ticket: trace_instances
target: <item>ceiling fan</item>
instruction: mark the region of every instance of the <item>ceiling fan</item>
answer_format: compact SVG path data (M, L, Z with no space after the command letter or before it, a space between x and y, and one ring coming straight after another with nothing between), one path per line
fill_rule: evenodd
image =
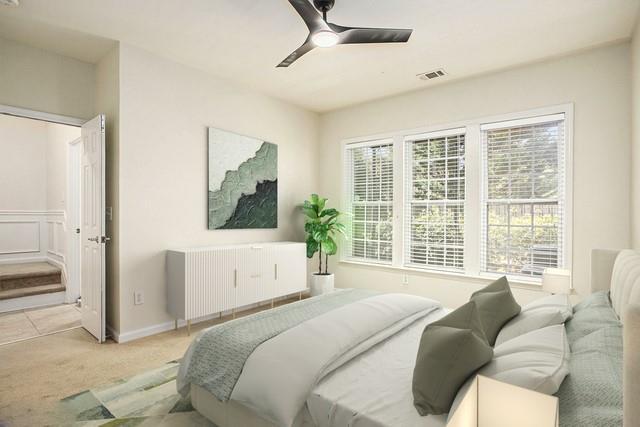
M304 55L316 47L330 47L340 44L390 43L408 42L413 30L407 29L368 28L346 27L327 22L327 12L333 8L336 0L313 0L313 5L307 0L288 0L308 27L310 34L302 45L281 62L277 67L287 67Z

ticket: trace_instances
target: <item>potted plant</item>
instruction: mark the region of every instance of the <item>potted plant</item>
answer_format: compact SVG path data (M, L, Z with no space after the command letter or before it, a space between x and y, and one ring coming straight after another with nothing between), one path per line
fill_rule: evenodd
M333 291L334 287L334 275L328 272L328 256L336 254L338 249L336 241L337 235L342 233L346 238L346 228L344 224L339 221L339 217L344 214L333 208L324 208L328 199L319 197L317 194L312 194L310 200L305 200L302 209L306 217L305 221L306 243L307 257L311 258L318 252L318 271L312 276L311 291L311 296L315 296Z

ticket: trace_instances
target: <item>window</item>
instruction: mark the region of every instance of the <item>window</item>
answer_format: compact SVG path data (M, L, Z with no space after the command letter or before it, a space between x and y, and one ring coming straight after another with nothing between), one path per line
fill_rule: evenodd
M564 182L564 114L482 126L484 187L482 204L483 208L482 255L483 271L540 277L545 267L556 267L563 264Z
M445 269L462 269L464 265L465 158L465 128L421 135L408 138L405 149L406 157L405 163L406 173L405 240L406 265L422 267L426 266Z
M350 258L391 264L392 258L393 205L393 142L389 140L367 143L348 145L346 151L346 171L348 194L348 209L351 214L350 221L350 231L351 237L347 242L347 253Z
M546 267L571 268L571 136L573 109L571 104L529 111L392 134L384 139L355 140L345 144L345 211L349 212L350 237L342 247L343 259L385 265L396 268L430 270L444 273L491 277L506 275L515 281L538 283Z

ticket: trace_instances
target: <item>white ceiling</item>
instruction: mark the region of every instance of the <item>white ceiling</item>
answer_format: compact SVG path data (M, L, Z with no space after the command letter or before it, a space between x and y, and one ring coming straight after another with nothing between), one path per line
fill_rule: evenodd
M599 45L629 38L638 14L640 0L338 0L329 15L329 21L348 26L415 28L408 44L338 46L330 49L316 49L288 68L275 69L276 65L303 42L307 35L307 28L286 0L22 0L18 8L0 7L0 36L51 50L89 62L96 62L111 46L110 40L117 40L140 47L165 57L206 70L219 77L230 80L315 111L322 112L373 99L438 84L417 79L416 74L442 67L450 74L442 82L536 61Z

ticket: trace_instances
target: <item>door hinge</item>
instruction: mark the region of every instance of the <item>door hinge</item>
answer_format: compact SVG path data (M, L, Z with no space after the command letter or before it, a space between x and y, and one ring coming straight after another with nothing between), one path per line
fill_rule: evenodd
M100 118L100 126L101 132L105 133L105 119L104 115L101 115Z
M105 243L111 240L111 238L106 236L101 236L101 243Z

